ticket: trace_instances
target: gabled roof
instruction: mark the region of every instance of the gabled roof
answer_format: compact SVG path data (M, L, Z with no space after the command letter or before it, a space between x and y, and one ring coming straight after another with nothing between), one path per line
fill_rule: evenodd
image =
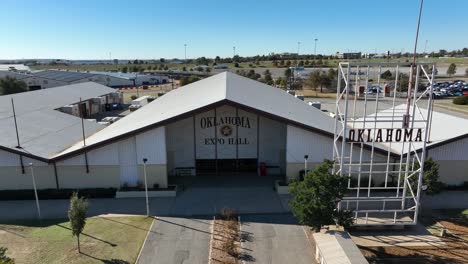
M214 106L224 104L232 104L273 117L280 119L293 124L311 129L320 133L332 136L335 120L317 109L292 96L280 89L228 72L224 72L185 86L172 91L157 99L133 113L110 125L86 139L87 146L91 148L96 145L128 136L144 130L163 125L168 122L197 111L207 110ZM82 145L81 141L70 148L60 153L56 157L80 151Z
M468 137L468 120L466 119L435 111L432 111L432 124L430 132L429 142L426 144L426 148L432 148L456 139ZM403 104L393 107L368 116L366 128L374 128L374 122L369 120L373 120L376 115L378 120L388 120L394 113L395 119L399 120L403 120L403 116L406 112L406 105ZM407 143L404 147L401 143L394 143L390 144L385 142L380 144L382 149L387 149L390 147L392 152L401 155L407 153L409 149ZM424 128L424 123L419 121L426 119L428 110L424 108L416 109L414 118L416 121L413 128ZM402 121L398 121L396 122L376 122L376 128L402 128ZM412 150L420 150L424 147L422 142L413 142L411 146ZM355 128L363 127L362 123L356 123ZM413 108L411 108L409 113L413 113ZM357 121L363 121L365 118L361 118Z
M77 117L55 110L65 105L77 103L80 99L85 100L114 92L114 89L92 82L81 83L9 95L0 96L0 148L9 151L24 154L39 159L46 160L74 144L82 138L81 119ZM105 127L94 122L87 122L85 125L85 134L90 135ZM15 108L20 144L22 148L17 148L17 141L11 99L13 99Z

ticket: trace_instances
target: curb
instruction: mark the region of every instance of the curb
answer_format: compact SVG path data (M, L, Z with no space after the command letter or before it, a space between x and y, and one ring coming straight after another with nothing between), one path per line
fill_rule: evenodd
M239 232L239 240L241 251L242 249L244 244L242 238L241 239L242 235L242 226L241 217L239 214L238 218ZM243 264L247 263L243 260L241 260L241 263Z
M143 250L149 235L149 234L151 231L155 221L157 220L157 217L154 217L149 229L147 233L144 241L140 249L139 253L135 262L135 264L137 264L140 258L141 254Z
M210 238L209 247L208 264L210 264L212 259L212 242L214 238L214 225L216 218L216 216L213 216L212 224L211 225L210 230L211 234Z

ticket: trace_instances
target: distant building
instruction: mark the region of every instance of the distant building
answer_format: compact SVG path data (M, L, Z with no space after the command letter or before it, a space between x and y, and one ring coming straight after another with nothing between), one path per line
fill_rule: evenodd
M4 71L19 72L23 73L30 72L31 70L29 67L23 64L0 64L0 71Z
M343 53L337 52L335 56L339 59L358 59L362 58L362 54L361 52L347 53Z
M128 73L112 72L86 71L50 70L43 70L39 71L34 71L30 73L22 73L11 71L0 71L0 79L9 76L24 81L28 86L30 90L45 89L54 87L91 81L114 88L147 85L155 85L167 83L169 79L167 76L157 75L148 75Z

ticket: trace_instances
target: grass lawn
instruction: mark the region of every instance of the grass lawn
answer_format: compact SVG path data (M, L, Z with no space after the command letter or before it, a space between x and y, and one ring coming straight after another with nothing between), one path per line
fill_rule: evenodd
M82 254L77 252L76 237L72 236L68 220L48 220L41 223L34 221L10 224L0 224L0 247L8 247L7 255L12 258L18 263L65 263L69 264L82 263L134 263L142 246L153 219L142 216L130 216L126 217L93 217L88 219L83 233L80 237Z
M468 105L461 105L453 104L452 99L444 99L442 100L436 100L434 101L434 105L442 108L455 111L468 112Z

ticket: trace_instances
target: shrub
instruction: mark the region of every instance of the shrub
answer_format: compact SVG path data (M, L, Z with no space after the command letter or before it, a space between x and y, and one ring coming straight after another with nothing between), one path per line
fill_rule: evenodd
M453 104L460 105L468 105L468 96L459 96L453 99Z
M222 220L235 220L235 210L231 208L222 208L220 212L220 216Z
M136 95L132 95L131 98L131 100L134 100L138 98Z
M235 240L229 239L222 244L222 249L226 252L231 256L235 257L236 259L239 255L239 251L238 253L237 247L234 241Z
M6 256L6 254L7 248L1 247L0 248L0 264L14 264L15 262L14 260Z

